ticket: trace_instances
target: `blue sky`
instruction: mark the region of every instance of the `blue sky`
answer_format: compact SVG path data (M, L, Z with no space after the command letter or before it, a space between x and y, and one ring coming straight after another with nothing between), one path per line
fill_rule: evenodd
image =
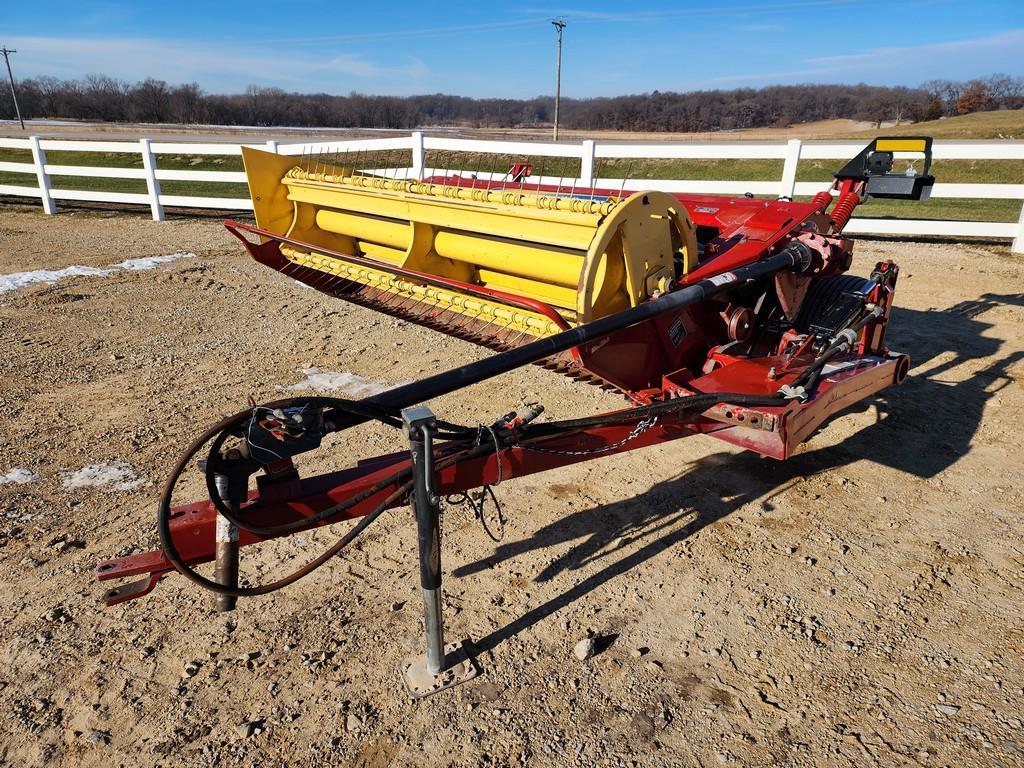
M757 86L774 83L830 82L915 85L932 78L966 79L999 71L1024 76L1024 0L889 0L727 0L723 2L606 2L505 5L485 2L445 3L391 1L354 3L299 0L287 3L183 0L133 3L0 0L0 43L19 51L11 60L18 77L46 75L72 79L96 72L132 81L151 76L174 83L195 81L210 92L239 92L252 83L306 92L411 94L440 92L471 96L526 97L553 92L555 32L548 20L561 14L567 22L563 56L563 95L580 97L671 90Z

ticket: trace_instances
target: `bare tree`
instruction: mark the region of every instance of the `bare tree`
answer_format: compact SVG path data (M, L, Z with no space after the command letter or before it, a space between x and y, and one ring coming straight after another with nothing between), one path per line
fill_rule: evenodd
M302 94L254 85L235 95L206 94L194 83L173 86L153 78L130 85L102 75L90 75L80 81L43 78L20 80L18 90L24 116L192 123L407 128L422 125L468 125L494 127L550 124L553 118L553 98L542 96L527 99L471 98L442 94L418 95L404 98L351 93L346 95ZM917 88L830 84L775 86L680 93L663 91L607 97L561 100L560 121L566 128L667 131L719 131L844 118L882 122L932 119L980 109L1016 109L1024 107L1024 82L1019 77L999 74L967 83L934 79ZM0 108L7 104L0 93Z

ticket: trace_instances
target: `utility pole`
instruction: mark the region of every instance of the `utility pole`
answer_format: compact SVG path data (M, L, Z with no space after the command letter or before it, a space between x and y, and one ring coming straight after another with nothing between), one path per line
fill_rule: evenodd
M0 51L4 57L8 73L12 97L16 111L17 116L22 130L26 129L23 121L17 101L13 76L9 60L9 55L18 51L2 47Z
M560 82L561 58L563 30L567 26L563 16L551 21L557 32L557 47L556 70L556 86L554 120L553 133L553 141L557 142L558 138L560 98Z

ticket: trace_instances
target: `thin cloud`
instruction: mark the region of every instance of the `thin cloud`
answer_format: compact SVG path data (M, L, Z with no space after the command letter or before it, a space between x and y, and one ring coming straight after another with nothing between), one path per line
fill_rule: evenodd
M302 44L308 45L349 42L440 37L488 31L531 27L540 24L540 19L521 20L442 27L340 35L275 38L220 41L216 44L231 45L269 45Z
M737 74L711 78L704 82L714 84L731 84L778 81L797 79L812 81L822 77L854 72L861 74L877 72L907 71L914 66L932 60L937 56L948 56L979 51L993 54L1005 49L1008 55L1024 45L1024 29L1012 29L993 35L956 41L870 49L860 53L815 57L803 60L804 67L796 69Z
M1013 29L993 35L963 40L938 43L928 43L910 46L875 48L859 53L811 58L806 60L809 65L816 66L820 65L836 67L853 68L868 64L882 62L888 67L905 60L919 60L925 56L978 49L1011 48L1019 51L1019 46L1024 45L1024 29Z
M524 13L542 14L548 17L563 16L571 23L598 23L602 22L629 23L654 21L695 16L712 15L716 16L758 14L777 14L789 11L801 11L861 4L861 0L793 0L786 2L769 2L740 5L725 5L714 3L687 8L652 10L633 10L621 12L601 12L583 9L563 8L554 10L550 9L532 8L524 9Z
M738 26L739 31L748 32L777 32L784 29L784 25L780 23L751 23Z
M337 54L329 58L293 51L268 70L266 57L221 50L207 43L137 38L80 38L23 37L11 39L10 46L19 49L20 67L36 76L46 75L64 78L77 78L83 75L83 62L88 62L86 70L134 81L150 76L176 83L200 81L209 88L237 89L236 82L258 82L262 85L281 85L302 90L312 76L345 77L345 81L338 81L338 91L384 83L410 88L415 86L431 72L423 60L414 56L407 56L399 63L382 64L358 52Z

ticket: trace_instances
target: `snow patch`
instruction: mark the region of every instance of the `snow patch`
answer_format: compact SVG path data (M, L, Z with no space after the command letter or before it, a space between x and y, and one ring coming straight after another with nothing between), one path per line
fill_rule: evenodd
M160 256L144 257L123 261L113 265L109 269L118 269L132 271L137 271L154 269L158 265L170 262L184 258L196 258L197 254L189 252L177 252Z
M297 383L288 387L287 390L310 390L318 392L340 391L351 397L365 397L375 395L392 388L392 386L364 378L354 373L325 371L315 367L300 369L306 377Z
M35 283L55 283L66 278L76 276L92 276L105 277L111 274L109 270L94 267L73 266L58 270L37 270L0 276L0 294L26 287Z
M64 490L74 490L84 488L110 486L111 490L125 491L137 488L143 484L144 480L138 477L136 472L130 464L122 461L115 461L104 464L92 464L75 471L62 471L61 474Z
M72 266L57 270L36 270L5 275L0 275L0 294L16 290L37 283L52 284L69 277L80 276L106 277L116 271L136 271L152 269L161 264L184 258L195 258L196 254L188 252L177 252L172 254L127 260L104 267Z
M0 485L11 483L22 485L35 482L39 479L38 475L30 470L22 468L14 468L4 475L0 475Z

